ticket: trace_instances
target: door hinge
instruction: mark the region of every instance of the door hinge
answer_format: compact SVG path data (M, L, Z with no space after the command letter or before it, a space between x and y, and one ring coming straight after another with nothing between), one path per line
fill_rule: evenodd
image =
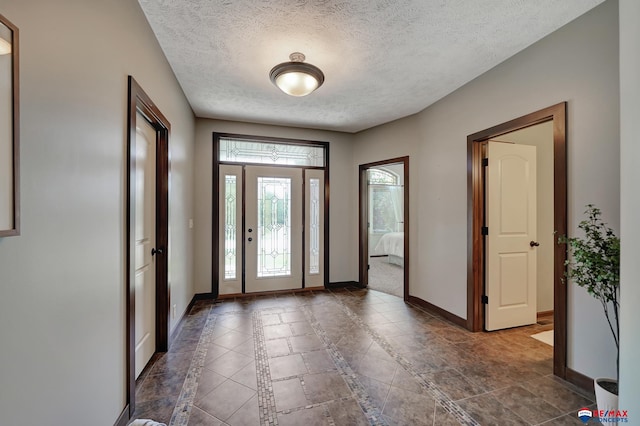
M482 161L482 166L486 166L484 167L488 166L489 160L488 158L483 158Z
M481 229L481 234L484 236L488 235L488 227L484 226Z
M488 297L487 295L483 295L482 294L481 299L482 304L488 304Z
M367 265L367 269L370 270L370 265Z

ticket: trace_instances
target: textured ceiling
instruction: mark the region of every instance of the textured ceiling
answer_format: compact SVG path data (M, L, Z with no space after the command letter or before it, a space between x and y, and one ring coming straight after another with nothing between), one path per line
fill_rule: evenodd
M138 0L142 7L196 115L203 117L355 132L418 112L543 37L599 4L604 0L249 0ZM285 95L269 81L269 71L276 64L287 61L290 53L295 51L305 53L308 62L322 69L326 77L324 85L307 97L296 98Z

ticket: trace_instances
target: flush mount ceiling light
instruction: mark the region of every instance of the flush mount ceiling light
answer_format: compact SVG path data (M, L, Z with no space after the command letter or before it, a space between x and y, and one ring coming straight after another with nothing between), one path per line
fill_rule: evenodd
M276 65L270 72L270 78L273 83L286 94L299 97L308 95L322 85L324 81L324 75L318 67L304 62L305 56L303 53L295 52L290 55L290 62L286 62Z

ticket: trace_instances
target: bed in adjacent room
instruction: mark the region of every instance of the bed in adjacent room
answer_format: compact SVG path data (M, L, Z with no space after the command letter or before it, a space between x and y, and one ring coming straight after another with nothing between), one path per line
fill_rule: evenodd
M400 266L404 267L404 232L392 232L383 234L374 249L374 255L378 256L387 254L389 262Z

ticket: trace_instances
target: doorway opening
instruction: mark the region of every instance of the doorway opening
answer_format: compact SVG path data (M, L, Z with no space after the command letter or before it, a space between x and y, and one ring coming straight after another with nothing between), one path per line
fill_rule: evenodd
M409 157L401 157L373 163L359 165L359 185L360 191L359 214L359 281L361 286L384 292L408 300L409 294L409 234Z
M492 261L487 250L487 234L491 232L491 227L487 225L487 198L489 194L486 186L484 159L490 140L499 144L522 142L523 135L530 135L541 129L547 129L552 133L551 147L549 151L548 167L544 172L547 185L552 185L553 197L547 201L541 200L544 204L537 207L536 212L547 205L545 214L551 213L547 219L544 235L547 262L545 266L553 271L543 271L540 275L553 282L553 286L547 290L546 307L542 311L533 311L539 315L542 321L549 320L548 316L553 315L553 374L566 379L566 286L562 283L566 253L562 245L557 244L557 235L566 235L567 225L567 181L566 158L566 101L547 108L473 134L467 137L468 181L468 259L467 280L468 284L467 315L467 328L472 331L483 331L486 327L486 310L487 296L485 292L488 263ZM538 249L539 240L531 240L529 249ZM553 309L547 308L550 303ZM553 233L549 236L551 227Z
M328 210L329 202L328 143L230 134L213 133L213 224L212 271L212 292L216 297L310 288L325 287L328 281Z
M168 212L169 152L168 148L170 124L133 77L129 75L128 82L127 186L126 213L126 346L127 355L126 360L127 405L130 418L135 410L135 396L136 378L154 353L167 351L169 344L169 291L167 282L168 264Z

